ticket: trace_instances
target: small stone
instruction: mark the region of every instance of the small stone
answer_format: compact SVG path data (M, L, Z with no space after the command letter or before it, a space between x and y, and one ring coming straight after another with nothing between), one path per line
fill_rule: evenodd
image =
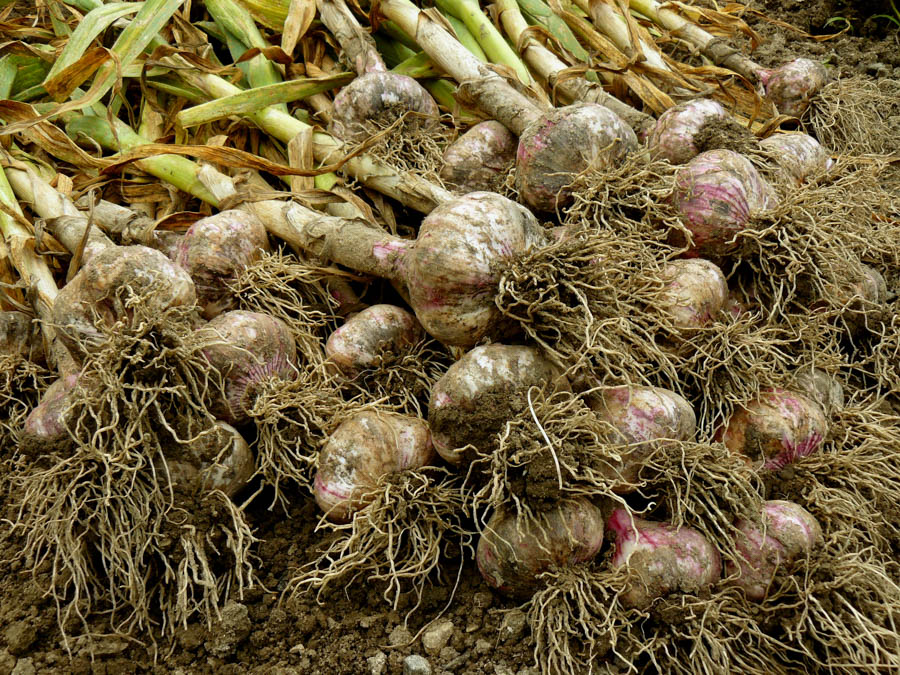
M494 675L514 675L514 672L506 663L494 664Z
M387 665L387 657L385 653L379 650L376 654L371 657L367 658L367 662L370 675L384 675Z
M250 621L248 608L244 605L234 602L229 602L222 611L222 618L212 631L212 636L207 645L208 650L215 656L222 658L234 653L239 645L250 635L252 626Z
M412 635L408 629L401 624L396 626L391 632L388 639L391 646L401 646L409 644L412 640Z
M436 622L424 632L422 639L422 643L425 650L429 655L434 655L439 653L442 648L446 646L453 634L454 628L453 622L447 618Z
M36 669L31 658L20 658L13 669L11 675L35 675Z
M405 658L403 662L403 675L432 675L432 670L430 664L427 659L419 655L410 655Z
M12 671L16 664L17 659L5 648L0 650L0 674L9 675Z
M517 671L516 675L540 675L540 671L536 668L531 666L521 668L519 671Z
M487 609L492 605L493 595L488 592L476 592L473 597L473 607L480 609Z
M446 646L440 650L439 657L442 663L446 664L450 662L455 660L459 655L458 651L452 647Z
M475 643L475 649L476 653L483 655L489 653L493 649L493 645L490 641L483 639L478 639Z
M24 621L16 621L9 625L4 632L8 650L12 655L17 656L25 654L37 639L37 633L34 626Z
M509 610L504 616L499 631L501 639L505 642L515 640L521 637L524 632L527 620L524 611L517 609Z

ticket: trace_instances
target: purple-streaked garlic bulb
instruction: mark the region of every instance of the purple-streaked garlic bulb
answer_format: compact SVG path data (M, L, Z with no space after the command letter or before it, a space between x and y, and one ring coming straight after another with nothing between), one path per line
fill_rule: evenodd
M793 381L792 388L802 393L812 400L819 404L827 417L844 407L843 387L839 381L822 370L815 368L806 368L796 374Z
M518 140L503 124L493 120L488 120L475 125L460 137L445 150L443 157L443 167L440 173L441 179L453 190L463 194L476 191L487 191L495 189L498 181L515 160Z
M241 424L247 421L254 402L259 382L273 378L291 380L296 378L296 345L290 329L284 322L267 314L237 310L219 315L197 331L197 336L203 345L203 353L213 369L221 373L224 381L224 392L213 392L210 410L217 418L232 424Z
M827 70L822 63L810 59L798 58L771 70L764 70L759 74L765 89L767 97L773 102L780 113L796 117L800 117L808 107L811 99L824 85L827 79Z
M39 328L32 318L23 312L12 310L8 311L0 311L0 356L12 356L21 357L36 362L40 362L44 356L42 336Z
M701 152L695 143L695 137L709 120L719 118L728 118L728 114L724 107L713 99L697 99L671 107L661 114L648 139L648 147L654 156L668 161L673 164L683 164Z
M811 552L822 540L822 529L814 516L801 506L793 502L776 500L764 502L761 518L761 524L741 519L735 525L737 531L734 540L737 565L726 560L725 577L737 576L731 582L743 589L748 598L755 601L761 601L765 599L779 566L786 565Z
M29 452L33 450L33 454L53 451L67 445L71 439L68 426L71 421L73 407L77 396L83 395L78 393L79 374L68 374L52 382L42 396L39 402L26 418L21 436L22 446Z
M589 168L600 170L615 167L631 152L637 149L639 144L635 133L621 118L604 106L591 103L578 103L544 112L520 134L517 154L516 185L520 198L536 211L553 212L571 203L573 193L569 187L577 175Z
M665 284L659 298L658 309L669 316L674 328L682 332L688 332L708 325L724 307L728 297L728 288L725 276L719 267L710 261L700 258L671 260L663 266L662 275Z
M785 133L773 135L759 142L760 147L771 155L773 159L784 172L799 184L805 182L811 176L830 169L834 163L826 150L815 138L803 133Z
M721 440L729 450L745 456L756 465L769 470L779 470L798 459L812 454L822 443L828 432L828 425L825 414L820 405L806 396L797 392L774 388L762 392L757 399L746 404L733 413L721 433Z
M143 246L109 247L94 255L59 293L54 303L52 316L60 337L74 354L79 354L102 341L103 334L99 327L110 328L118 322L129 323L134 317L133 303L139 301L142 314L147 317L156 317L172 307L195 305L197 297L194 284L187 272L160 252Z
M510 330L500 322L500 314L494 299L500 275L498 263L504 259L511 259L533 248L547 243L549 236L525 207L491 192L474 192L451 200L437 207L422 222L417 239L406 257L406 278L411 304L419 320L428 333L446 344L470 347L486 336L502 337ZM390 255L394 251L386 250L383 255Z
M746 157L727 149L715 149L698 154L678 171L670 200L680 214L686 227L693 234L693 243L687 255L717 259L728 255L734 250L733 237L748 226L753 218L776 207L778 202L775 192Z
M164 466L160 465L157 469L160 473L167 472L171 485L190 491L205 491L220 490L231 498L246 486L256 470L255 461L252 451L243 436L232 426L223 422L216 422L213 428L190 442L178 446L178 457L173 459L167 458Z
M611 468L612 474L619 482L612 488L616 492L622 493L634 490L643 460L659 445L653 442L663 438L679 441L692 439L696 429L696 416L689 402L675 392L655 387L631 386L603 390L589 399L589 404L598 417L612 426L616 430L611 442L631 445L617 465Z
M471 444L478 449L491 443L495 434L503 429L507 421L527 412L522 406L530 387L568 390L569 385L558 368L533 347L494 344L474 348L451 366L433 387L429 405L429 420L435 448L442 458L453 465L471 461L472 453L464 449Z
M330 335L325 345L325 353L329 361L346 375L353 376L364 370L388 364L424 338L424 331L415 316L400 307L387 304L379 304L367 308L350 318Z
M616 536L615 552L611 560L612 568L627 566L637 574L630 585L619 597L624 606L645 609L655 600L674 592L699 593L709 588L720 579L722 570L721 557L714 547L700 532L687 527L676 528L669 524L644 520L635 516L624 508L614 510L605 527Z
M418 469L431 464L435 457L427 423L419 418L391 413L366 410L355 414L343 422L329 437L319 456L318 467L314 482L315 500L330 520L345 522L367 504L366 499L378 486L381 479L389 474Z
M534 249L549 244L551 236L525 207L495 193L475 192L449 199L423 218L416 241L395 237L361 222L319 215L306 209L286 210L286 216L304 246L315 254L358 271L403 283L409 291L408 300L421 324L430 335L448 345L470 348L486 337L500 339L515 329L515 322L504 319L496 304L496 296L504 267Z
M228 285L244 268L260 259L263 253L271 250L266 229L254 215L240 210L227 210L198 220L187 230L178 247L176 260L190 275L194 282L203 318L211 319L235 307L236 301Z
M382 70L376 70L361 74L335 96L333 106L332 134L346 142L355 143L365 140L372 135L372 128L366 123L372 120L384 120L387 114L398 117L409 112L417 114L425 123L437 124L439 109L430 94L414 78Z
M476 555L477 566L482 576L491 587L505 594L515 597L530 596L541 585L537 577L551 567L565 567L585 562L594 558L602 546L604 533L602 512L587 499L578 498L559 502L550 510L536 513L529 517L516 517L515 513L503 508L497 509L487 524L478 544Z

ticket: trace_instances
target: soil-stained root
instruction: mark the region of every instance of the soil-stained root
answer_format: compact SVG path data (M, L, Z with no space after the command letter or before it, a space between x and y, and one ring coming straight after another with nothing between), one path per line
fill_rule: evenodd
M337 375L329 372L323 365L301 364L296 378L290 381L272 380L262 382L257 390L257 398L250 411L250 417L257 429L257 472L262 478L262 483L273 486L275 501L286 503L294 486L311 489L318 451L325 439L351 411L363 409L370 401L368 396L344 397L340 389L342 383Z
M427 336L415 317L404 309L379 303L352 316L327 339L324 350L331 366L344 377L338 379L346 396L365 396L383 401L380 405L408 414L425 418L428 399L435 384L454 361L445 346Z
M857 76L836 78L822 88L813 99L806 117L810 132L824 145L839 153L859 155L871 154L888 155L900 151L900 80L887 78L873 79L869 77Z
M487 475L487 481L481 485L473 501L477 510L487 506L494 509L509 505L518 510L538 513L554 506L561 499L582 497L593 499L604 496L620 501L615 492L626 492L638 487L639 483L630 481L621 469L632 448L620 443L618 431L594 412L582 397L567 391L551 393L532 386L526 393L524 410L506 423L497 435L497 444L483 448L476 462Z
M451 572L463 563L463 558L472 555L474 534L469 523L469 497L460 478L441 468L427 467L381 476L375 488L359 497L367 505L354 513L349 523L336 525L323 517L317 529L329 531L331 535L317 560L299 571L289 583L288 592L295 596L307 589L317 590L320 595L335 585L344 586L359 580L384 584L383 597L396 609L402 593L411 591L418 599L428 583L448 583L455 577Z
M507 266L500 284L497 305L505 315L516 320L557 364L574 364L575 373L587 373L609 385L633 383L667 388L685 397L695 407L700 433L711 434L742 398L746 400L762 387L775 386L800 363L810 360L811 351L823 365L834 359L834 336L814 322L795 317L787 323L776 308L768 307L753 311L731 312L726 305L711 309L704 300L694 313L704 319L691 327L684 326L683 312L670 312L672 306L683 302L672 295L670 263L664 259L676 253L658 240L660 235L634 221L618 220L605 229L584 223L554 244L519 258Z
M192 307L175 307L158 314L138 299L126 320L102 326L85 338L94 348L86 354L67 424L75 447L42 455L18 481L18 517L13 527L22 530L26 541L22 555L36 568L47 562L53 571L48 592L57 602L59 622L65 636L80 620L87 631L89 614L107 612L112 629L125 635L159 630L168 635L194 617L213 622L223 598L252 585L253 565L250 548L255 540L243 513L222 492L195 490L204 480L175 486L168 479L170 468L190 459L192 443L212 432L214 420L199 403L208 389L222 386L205 363L199 345L193 344ZM225 434L215 463L228 464L224 454L233 451L234 440ZM215 448L205 448L204 454L216 456Z
M275 252L262 254L261 259L243 268L230 283L229 289L241 309L268 314L285 322L292 329L301 363L320 363L324 358L322 343L333 328L333 314L350 299L340 297L337 288L333 288L331 293L325 291L329 280L340 273L337 269L315 264L290 255Z
M884 297L869 287L873 285L872 275L889 275L900 266L900 255L896 246L897 225L895 213L900 209L900 199L887 183L889 165L876 159L839 158L832 168L811 178L800 186L778 183L780 194L779 205L761 218L757 227L738 234L744 265L735 278L748 293L751 304L775 308L788 320L791 316L812 314L826 331L828 323L848 333L856 333L862 328L877 333L885 316Z

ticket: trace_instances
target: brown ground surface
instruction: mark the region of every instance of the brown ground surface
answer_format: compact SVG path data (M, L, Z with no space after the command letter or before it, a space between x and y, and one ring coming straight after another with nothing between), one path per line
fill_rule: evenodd
M13 559L23 543L15 535L0 542L0 675L39 673L78 673L113 674L139 672L224 673L329 673L402 673L404 657L416 653L428 658L433 672L478 675L525 675L531 672L532 646L521 614L503 612L516 606L488 590L472 563L465 566L450 604L457 569L452 564L444 585L433 587L414 611L403 601L399 611L391 611L377 586L359 581L325 596L283 603L279 596L291 568L309 562L322 539L314 530L319 514L312 500L300 498L287 517L279 511L267 511L265 497L250 514L257 526L260 586L250 590L225 610L222 622L211 631L197 624L179 632L174 643L160 642L155 648L116 636L96 638L93 655L77 640L65 648L57 624L55 603L41 591L50 573L47 565L34 568L31 561ZM847 2L843 0L761 0L754 7L816 35L845 27L842 21L824 24L835 16L847 18L854 30L834 40L818 42L753 19L752 26L768 39L755 53L760 62L774 66L792 55L809 55L826 60L845 74L858 73L875 77L900 79L900 31L887 20L869 17L891 12L889 2ZM428 653L416 634L434 620L452 622L452 630L446 627L446 641L439 651ZM0 512L3 519L15 519L8 504Z

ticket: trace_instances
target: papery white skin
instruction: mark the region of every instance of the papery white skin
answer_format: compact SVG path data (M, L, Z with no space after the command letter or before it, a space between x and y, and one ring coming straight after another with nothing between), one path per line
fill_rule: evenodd
M643 609L649 607L654 600L674 592L697 593L709 588L720 579L722 567L719 553L701 533L688 527L675 528L669 524L644 520L635 516L625 509L619 508L614 511L607 522L607 529L616 535L615 552L611 560L611 566L615 568L627 566L637 571L637 576L619 598L625 606Z
M377 487L380 479L389 474L422 468L432 463L435 457L428 426L424 421L418 418L391 413L367 410L355 414L343 422L329 437L319 456L318 468L314 482L314 494L317 503L330 520L341 522L348 521L354 513L365 506L365 496Z
M648 148L655 157L667 160L673 164L684 164L700 152L693 139L708 121L717 118L727 118L728 114L724 107L713 99L695 99L669 108L660 115L648 138Z
M511 395L518 394L526 395L531 386L568 389L568 384L558 368L533 347L494 344L474 348L452 365L433 387L429 405L429 416L435 448L442 458L452 464L463 463L467 454L461 449L469 443L464 430L450 423L443 422L442 418L450 414L451 419L458 419L480 408L479 397L487 393L500 390ZM497 427L506 423L505 411L498 411Z
M764 502L761 525L747 520L738 520L735 524L737 531L734 542L738 565L726 560L725 577L734 577L731 582L744 590L750 600L761 601L768 595L769 588L779 566L787 564L812 551L822 540L822 529L814 516L801 506L792 502L775 500Z
M441 179L450 187L460 193L490 190L494 187L497 179L515 160L518 140L505 126L494 120L488 120L475 125L446 148L443 157L444 165L440 173Z
M243 436L232 426L223 422L216 422L214 431L201 436L185 446L181 446L181 451L187 454L191 459L167 459L164 468L161 464L156 470L167 471L172 485L194 490L205 491L220 490L231 499L246 486L256 470L255 461L252 451Z
M270 250L267 231L257 217L250 213L240 210L226 210L201 219L192 224L178 244L175 261L189 273L194 282L202 315L209 320L236 306L237 300L227 286L243 269L260 259L263 253Z
M728 297L728 288L725 276L719 267L709 260L695 258L668 261L663 267L661 275L666 285L658 300L658 307L670 317L675 328L683 332L687 332L708 325L723 308Z
M740 453L762 469L779 470L800 458L807 456L817 450L828 434L828 422L821 406L803 394L776 388L762 392L759 398L746 404L734 412L720 433L722 441L731 452Z
M814 138L804 133L784 133L774 135L760 141L759 146L770 153L777 164L799 184L804 182L812 175L830 169L834 163L825 148Z
M325 352L327 359L343 373L349 376L357 374L363 370L384 364L385 355L394 356L412 347L424 338L425 333L415 316L399 307L386 304L379 304L367 308L349 318L345 323L330 335L325 344Z
M529 518L516 518L515 514L504 508L496 510L487 524L478 543L476 559L481 575L492 588L510 596L529 596L540 584L537 576L552 566L563 568L593 559L602 547L604 532L602 511L586 499L579 498L559 502L551 510L534 513L536 521Z
M662 439L681 441L692 438L696 430L696 416L689 402L675 392L655 387L632 386L602 390L588 397L589 405L599 418L611 425L617 431L610 441L619 444L629 444L635 446L624 452L621 463L611 460L610 475L619 481L612 489L618 493L633 492L643 460L659 444L653 442Z

